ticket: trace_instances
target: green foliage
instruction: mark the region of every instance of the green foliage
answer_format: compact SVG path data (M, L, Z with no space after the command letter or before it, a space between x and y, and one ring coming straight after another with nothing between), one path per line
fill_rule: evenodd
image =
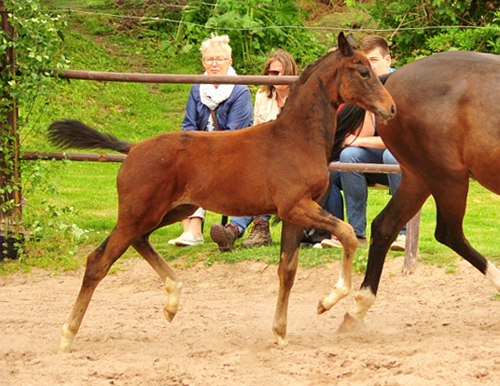
M395 30L386 36L392 43L391 49L402 65L419 57L442 51L455 50L468 50L493 53L500 53L500 29L498 25L500 14L497 10L500 5L500 1L496 0L485 1L479 0L457 0L452 2L441 0L404 0L400 1L376 0L366 3L350 0L345 2L350 6L368 13L378 23L378 28Z
M21 242L23 237L18 234L21 217L20 205L21 205L20 191L21 183L19 169L20 146L19 138L34 132L37 126L32 123L38 121L33 109L37 99L47 97L53 90L54 78L51 73L50 69L61 69L68 63L61 50L62 30L65 24L62 18L57 15L50 15L42 9L38 0L18 0L14 2L4 2L12 29L8 31L0 31L0 55L4 61L4 68L0 75L0 122L2 129L0 144L1 157L0 170L4 177L4 184L0 190L2 198L0 207L4 226L2 231L6 236L13 232L17 240L15 245L22 254ZM13 110L16 106L20 106L18 117L14 118ZM15 56L11 55L15 49Z
M170 14L164 15L172 20L180 19L180 23L160 21L151 27L160 32L161 39L160 50L170 57L180 54L199 54L199 48L202 41L209 37L211 33L226 34L230 36L235 68L242 74L253 74L260 73L262 65L271 51L277 48L283 48L290 52L299 64L308 64L315 60L325 52L326 48L318 39L315 34L302 28L307 15L295 0L253 0L243 1L221 0L215 1L193 0L183 10L181 14Z

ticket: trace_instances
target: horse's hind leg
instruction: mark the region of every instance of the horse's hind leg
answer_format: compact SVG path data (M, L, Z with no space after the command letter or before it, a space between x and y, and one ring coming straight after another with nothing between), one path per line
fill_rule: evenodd
M280 284L276 309L272 328L278 345L284 345L287 343L286 338L287 314L290 291L294 283L296 273L298 264L298 260L299 248L303 231L303 227L283 220L281 243L280 260L278 272Z
M136 250L152 267L160 277L165 286L168 296L168 301L164 308L164 313L168 321L172 322L177 312L182 288L182 284L173 270L158 253L151 244L149 238L151 231L133 242L132 245ZM193 213L197 207L192 205L182 205L172 209L165 214L155 229L157 229L179 221Z
M444 182L433 193L436 202L437 210L437 225L435 233L436 239L453 250L468 261L488 278L497 290L500 291L500 271L482 255L470 245L463 232L463 219L465 214L468 189L468 176L461 184L456 181Z
M97 286L106 275L113 264L126 250L130 246L130 241L120 234L115 228L107 239L93 252L88 256L86 268L81 288L71 313L68 319L61 329L61 343L58 353L70 353L72 343L78 331L89 304L92 296Z
M173 270L158 253L151 244L149 240L149 235L146 235L133 243L132 245L152 267L160 277L165 286L166 291L168 295L168 301L164 308L164 313L168 321L172 322L177 312L182 288L182 284Z

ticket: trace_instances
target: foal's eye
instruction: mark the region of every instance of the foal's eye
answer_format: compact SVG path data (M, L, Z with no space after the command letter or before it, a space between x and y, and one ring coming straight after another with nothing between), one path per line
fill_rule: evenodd
M361 69L360 71L359 69L359 74L360 74L362 78L366 79L369 78L370 74L370 71L367 69Z

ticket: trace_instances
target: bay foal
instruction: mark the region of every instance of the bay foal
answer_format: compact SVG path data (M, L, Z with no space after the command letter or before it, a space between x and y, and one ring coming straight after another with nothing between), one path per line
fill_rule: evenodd
M49 128L49 136L53 143L69 148L87 149L94 148L111 149L128 155L118 173L117 184L119 205L117 224L109 236L88 258L82 285L70 316L62 328L62 339L59 352L69 352L95 289L115 261L131 246L150 264L164 282L169 297L164 311L167 319L172 321L177 312L182 285L175 273L150 244L149 236L156 229L176 222L192 214L198 206L217 213L234 216L252 216L266 214L278 214L283 221L279 270L280 284L273 329L276 340L280 345L286 343L286 333L288 298L296 273L299 248L303 227L321 229L336 235L344 247L342 271L338 282L332 293L321 302L320 308L327 310L348 293L351 286L351 265L357 241L351 226L327 213L317 203L328 186L327 161L333 147L336 133L336 111L341 102L356 103L377 115L380 121L390 119L395 115L395 106L391 97L374 74L366 57L352 47L342 33L338 37L338 50L327 54L304 72L293 87L284 110L275 121L233 132L181 132L165 133L136 144L130 144L99 132L75 120L55 121Z

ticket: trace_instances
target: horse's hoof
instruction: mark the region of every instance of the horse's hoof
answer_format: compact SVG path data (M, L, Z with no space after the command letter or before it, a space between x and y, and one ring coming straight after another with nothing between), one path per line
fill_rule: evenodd
M286 338L286 334L282 334L278 333L273 327L273 331L275 338L275 340L278 346L281 347L286 346L288 343Z
M402 271L402 275L404 276L408 276L412 275L413 271L410 269L403 268Z
M70 348L60 347L57 353L58 354L66 354L71 352Z
M275 334L275 338L276 342L279 347L283 347L288 345L288 341L284 338Z
M168 311L165 307L164 312L164 314L167 320L171 323L173 320L176 314L172 312Z
M317 312L319 316L320 315L325 312L328 311L326 307L324 306L323 301L322 299L318 304L317 308Z
M350 312L346 312L344 316L344 319L338 329L338 332L347 332L352 331L360 327L360 323L353 317L348 313Z

